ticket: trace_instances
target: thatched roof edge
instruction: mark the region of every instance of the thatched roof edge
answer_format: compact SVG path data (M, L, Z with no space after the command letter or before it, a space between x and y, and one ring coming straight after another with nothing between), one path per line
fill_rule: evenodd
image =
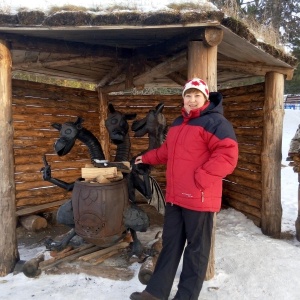
M108 26L112 25L143 26L155 26L200 23L219 23L230 29L234 33L250 42L252 44L260 48L267 53L293 66L297 66L297 59L294 57L285 53L279 49L271 45L258 41L254 35L250 31L245 24L231 17L224 17L223 13L217 10L209 11L186 11L182 12L176 11L141 12L133 11L121 11L105 13L97 13L89 11L61 11L47 16L43 11L33 10L35 11L21 11L14 15L0 14L0 26L7 27L29 27L41 27L45 26L49 27L76 26Z

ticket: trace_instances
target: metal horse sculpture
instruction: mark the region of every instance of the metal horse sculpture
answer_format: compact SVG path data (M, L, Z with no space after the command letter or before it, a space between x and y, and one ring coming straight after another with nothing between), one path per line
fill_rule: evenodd
M165 206L165 199L160 187L156 180L150 175L151 171L151 167L146 164L140 164L136 165L133 163L136 157L136 156L131 160L132 170L129 176L129 197L135 195L130 195L130 191L134 191L135 188L148 199L148 203L156 207L157 210L162 214L164 214ZM141 137L148 134L149 142L148 148L142 152L137 155L140 155L152 149L158 148L164 141L166 136L167 129L167 125L165 117L162 113L164 107L164 103L159 103L155 108L150 110L146 116L146 117L140 120L135 120L132 125L131 129L135 132L134 137ZM144 188L144 190L140 190L140 187ZM144 180L142 185L141 180Z
M136 198L135 196L136 190L148 200L148 203L153 205L160 213L164 214L165 201L164 196L156 180L150 175L151 169L149 165L143 164L135 165L134 163L136 156L131 159L130 148L130 140L128 132L125 135L124 126L124 115L118 111L115 110L112 104L108 104L109 112L108 118L105 123L111 140L117 147L115 161L126 161L130 160L131 167L131 171L128 177L128 184L129 198L131 202L136 203ZM131 129L135 132L134 137L141 137L148 134L149 142L148 148L142 152L137 155L139 155L149 150L159 147L163 142L165 138L167 125L166 124L166 120L162 112L164 105L161 103L149 111L145 118L133 122Z
M112 223L111 218L104 218L111 221L103 222L96 214L87 212L82 218L77 214L80 204L75 201L76 205L75 206L76 210L74 210L74 187L80 187L79 183L80 179L76 182L68 183L62 180L56 178L52 178L51 174L51 170L44 155L44 161L45 167L42 169L43 173L43 179L59 186L69 191L73 191L72 195L72 199L67 202L59 208L57 215L57 221L62 224L72 227L72 229L68 233L61 241L57 242L49 238L46 242L46 247L50 250L62 250L76 234L76 225L77 223L77 231L88 233L88 230L93 234L100 230L99 225L94 224L98 221L102 224ZM68 122L61 124L55 123L51 125L60 132L60 137L56 142L54 146L55 151L59 156L63 156L69 153L74 145L77 138L81 141L88 147L93 165L99 167L117 166L119 168L120 164L115 165L115 164L107 161L104 156L102 148L96 137L89 131L82 126L83 119L78 117L74 123ZM138 215L144 217L145 222L139 222L138 226L134 229L146 230L149 225L149 221L147 215L141 213ZM122 130L124 137L128 132L129 127L126 118L132 118L136 116L123 115ZM134 248L136 252L141 251L141 246L133 228L127 228L132 230ZM85 197L89 197L88 202L95 202L95 194L99 193L95 190L93 195L88 195L90 192L87 186L87 191L83 192L79 190L78 194L86 194ZM103 243L105 239L99 239L85 238L85 239L95 243L99 243L104 246L109 246ZM120 233L113 237L112 242L115 242L124 236ZM77 216L75 224L74 212ZM95 206L98 207L102 207L101 203ZM124 233L127 226L124 223ZM120 218L122 218L123 210L121 214ZM130 171L127 167L126 171ZM121 209L125 209L125 207L121 207ZM129 201L126 198L126 203ZM90 220L87 220L89 215ZM123 171L126 167L125 165Z
M65 155L70 152L77 138L88 146L91 157L91 161L95 166L100 167L113 165L114 164L106 161L100 144L92 133L82 127L83 119L79 118L73 123L69 122L62 124L55 123L52 126L60 131L60 137L57 141L54 146L56 153L60 156ZM129 160L130 146L130 141L128 131L129 128L127 120L135 117L135 115L128 115L115 111L112 105L109 106L110 113L106 122L106 126L110 134L111 139L117 146L117 151L115 161L124 161ZM124 214L124 225L131 231L133 238L132 252L138 255L141 251L141 245L136 236L136 230L141 231L145 231L149 225L149 221L146 214L136 207L132 205ZM74 227L74 218L72 206L72 202L69 201L59 209L57 217L58 222ZM42 169L44 179L69 191L74 189L74 182L68 183L58 179L51 177L51 169L44 156L45 167ZM59 250L65 247L68 243L76 234L73 228L60 242L55 242L49 239L46 244L46 248ZM145 182L138 181L133 184L128 184L129 194L133 194L132 188L137 188L148 199L150 194L147 188L140 187ZM128 176L127 181L130 183L134 177ZM147 122L142 121L143 125L137 126L142 129ZM134 216L139 218L138 222L131 217ZM130 199L133 205L136 199ZM161 192L157 187L157 182L155 187ZM162 192L160 197L163 197ZM163 202L164 205L164 197Z
M156 180L150 175L151 170L149 165L144 164L134 165L135 157L130 159L130 140L128 130L123 130L128 127L124 125L124 115L120 112L114 109L114 105L110 104L108 106L109 112L108 117L105 123L107 129L111 140L117 147L115 161L129 160L131 167L131 171L127 177L128 190L129 200L131 204L130 208L124 214L124 222L130 229L134 241L137 240L136 231L145 231L145 224L148 224L143 212L136 204L136 191L143 195L146 200L157 209L159 213L164 214L165 204L165 199L160 187ZM132 127L136 137L141 137L148 133L149 139L149 145L147 151L156 147L160 146L164 139L166 131L166 122L165 117L161 113L165 105L161 104L154 109L149 111L146 117L140 120L135 120ZM132 253L138 253L141 251L141 245L137 242L132 244Z

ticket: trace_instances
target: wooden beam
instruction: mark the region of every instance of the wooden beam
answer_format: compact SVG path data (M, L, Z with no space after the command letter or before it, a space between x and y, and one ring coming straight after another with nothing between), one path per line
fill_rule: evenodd
M169 39L165 42L151 46L141 47L137 49L137 54L139 57L143 57L147 59L149 59L163 56L167 53L175 53L184 49L185 49L188 43L191 39L197 38L201 35L202 29L196 28L198 29L193 30L188 34L184 34L180 36L176 36L170 39Z
M133 78L133 82L134 86L138 87L143 85L149 82L153 81L154 78L158 77L162 77L174 72L175 72L185 67L187 63L186 55L186 51L183 51L178 54L177 55L172 57L166 61L141 74ZM107 86L102 88L102 92L107 93L116 91L125 90L125 82L123 82L118 84Z
M167 77L172 80L176 83L181 86L185 86L184 85L186 82L186 77L181 74L182 73L177 72L173 72L169 74L165 77Z
M284 93L284 75L277 73L271 72L266 74L265 87L265 102L263 110L264 114L263 139L261 158L262 170L262 208L261 212L262 216L262 232L267 235L277 238L280 238L281 228L282 209L281 204L281 160L282 138L282 132L284 111L283 107Z
M228 86L229 83L231 87L232 86L238 86L245 85L245 82L249 80L254 80L254 79L260 82L264 82L265 81L265 77L264 76L260 76L250 75L246 76L238 75L238 74L231 77L229 81L227 76L222 76L218 71L218 84L220 87L223 83L225 85L223 86Z
M134 85L142 85L148 82L150 82L156 77L162 77L169 74L182 69L182 68L186 67L187 63L186 51L183 51L178 54L174 56L162 63L156 66L150 70L142 74L135 77L134 80Z
M81 56L101 56L114 58L119 57L130 57L132 51L128 49L123 49L114 47L106 46L92 45L79 42L71 42L64 40L58 40L43 38L37 38L26 36L26 37L15 34L8 34L0 33L0 39L6 40L10 44L11 50L37 51L42 52L50 53L73 54Z
M67 71L59 71L59 72L48 69L39 70L37 69L32 71L30 70L19 70L25 74L28 74L29 76L33 76L32 75L44 77L51 76L51 78L61 80L77 80L90 83L96 83L94 78L91 78L84 75L75 74L66 72Z
M205 29L202 33L203 40L205 44L207 47L211 47L219 45L222 42L223 38L223 30L219 28L215 27L211 27L209 28L205 28Z
M0 277L5 276L11 272L19 258L16 234L16 221L15 212L16 208L15 193L14 168L13 143L14 133L13 129L12 106L12 93L11 70L11 63L12 65L11 55L6 42L1 40L0 41L0 123L0 205L0 251L1 255L0 264Z
M214 26L221 25L216 22L213 24L216 31L210 31L212 24L207 24L209 23L199 25L199 27L190 31L189 34L183 34L180 36L177 35L170 39L162 43L153 45L154 46L140 47L137 51L137 55L142 56L148 58L160 57L166 53L177 53L185 49L189 41L194 40L204 41L205 40L207 44L211 46L216 45L222 40L223 34L217 31L220 30Z
M113 80L117 77L121 75L121 73L125 70L126 66L124 63L118 63L118 65L117 65L100 80L97 85L97 88L101 88L105 86L105 85Z
M66 200L61 200L53 202L37 205L30 207L20 208L16 213L17 216L23 216L33 214L34 214L50 209L54 209L52 208L58 207L67 202L70 199L64 199Z
M293 77L294 69L292 68L288 68L272 66L265 65L261 63L253 62L243 63L245 62L229 61L218 61L218 69L225 70L229 70L242 72L248 74L261 76L265 76L267 72L274 72L279 73L285 75L287 80L291 80Z
M182 73L177 72L173 72L165 76L170 79L176 83L180 86L184 86L184 85L186 82L186 77L181 74ZM148 66L151 68L155 67L156 64L153 62L151 62L147 61L146 64Z
M112 59L108 57L91 56L87 57L79 56L81 57L75 57L68 59L57 59L54 61L44 61L30 62L14 64L13 66L13 70L23 69L48 68L53 68L58 67L84 64L91 63L96 63L106 61Z

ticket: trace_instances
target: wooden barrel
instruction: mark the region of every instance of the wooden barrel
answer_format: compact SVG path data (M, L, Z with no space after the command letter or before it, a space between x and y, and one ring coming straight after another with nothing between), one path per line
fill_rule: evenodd
M74 215L75 229L76 233L86 241L93 244L105 247L111 246L124 237L126 228L125 228L123 220L123 213L129 204L127 183L126 178L120 181L109 183L92 183L76 180L72 194L72 203Z

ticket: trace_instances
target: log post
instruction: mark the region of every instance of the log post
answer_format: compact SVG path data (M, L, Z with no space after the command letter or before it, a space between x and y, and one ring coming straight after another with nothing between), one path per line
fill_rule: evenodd
M188 49L188 80L197 77L203 79L208 85L210 91L217 91L217 48L218 44L222 41L223 33L222 29L217 31L207 28L202 36L202 41L190 41ZM210 255L205 280L209 280L213 278L215 273L215 257L214 253L215 247L216 214L214 216L214 223L212 235Z
M99 88L98 87L99 107L99 115L100 121L99 119L100 125L99 123L100 129L100 136L99 140L101 144L105 158L110 161L109 137L107 129L106 131L105 122L106 118L107 120L108 113L107 94L103 93L101 89Z
M265 88L265 103L263 109L264 115L263 140L261 157L262 169L262 208L261 212L262 224L262 232L269 236L280 238L281 228L282 209L281 202L281 160L282 138L282 133L284 110L283 111L284 79L284 75L273 72L266 73Z
M16 215L15 192L14 169L13 142L13 131L12 108L12 96L11 73L12 62L10 52L5 41L0 40L0 124L0 206L0 276L5 276L13 270L16 263L19 259L19 255L17 246L16 229Z

